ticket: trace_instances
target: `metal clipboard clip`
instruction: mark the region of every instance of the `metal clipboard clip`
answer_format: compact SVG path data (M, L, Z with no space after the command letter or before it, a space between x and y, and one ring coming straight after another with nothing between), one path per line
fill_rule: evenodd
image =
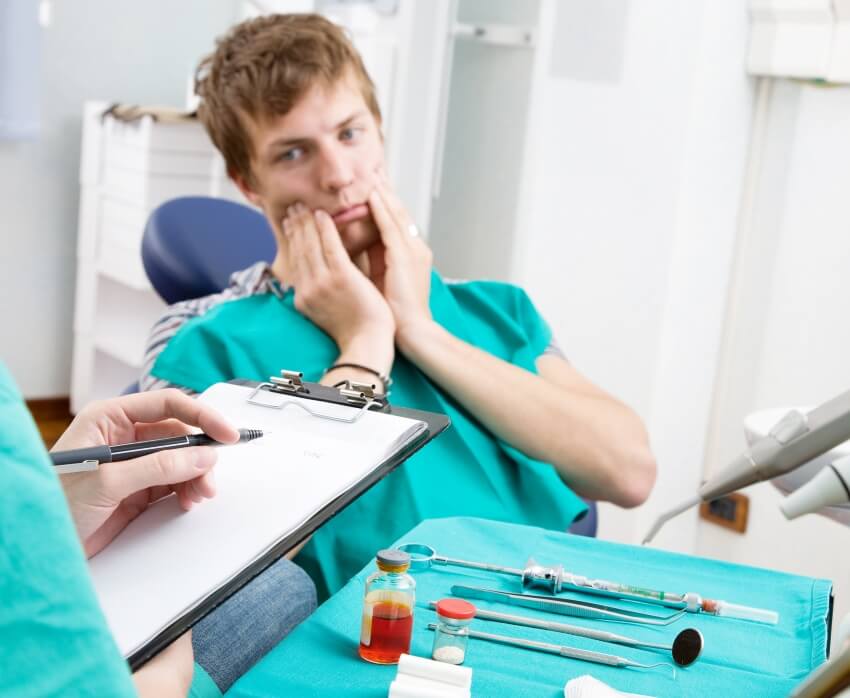
M342 417L325 414L311 409L303 399L285 399L291 395L305 394L309 392L303 382L303 372L282 370L280 376L271 376L268 382L260 383L251 393L246 400L247 403L258 406L282 410L290 406L295 406L315 417L345 423L355 423L372 407L382 408L387 405L386 396L375 392L375 386L348 381L336 389L345 404L361 407L352 417Z

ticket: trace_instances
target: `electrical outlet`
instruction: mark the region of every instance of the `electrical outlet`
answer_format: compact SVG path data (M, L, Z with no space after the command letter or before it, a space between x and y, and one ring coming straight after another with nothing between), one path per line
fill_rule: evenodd
M734 493L717 499L701 503L700 508L700 514L701 518L740 533L745 533L747 525L749 500L746 495L739 493Z

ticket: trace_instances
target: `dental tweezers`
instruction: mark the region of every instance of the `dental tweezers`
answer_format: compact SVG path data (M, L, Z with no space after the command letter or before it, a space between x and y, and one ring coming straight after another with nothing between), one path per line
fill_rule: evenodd
M680 610L668 616L660 616L583 601L546 596L515 593L454 584L451 588L452 594L457 597L501 602L510 605L525 607L574 617L664 626L668 625L683 616L686 611Z

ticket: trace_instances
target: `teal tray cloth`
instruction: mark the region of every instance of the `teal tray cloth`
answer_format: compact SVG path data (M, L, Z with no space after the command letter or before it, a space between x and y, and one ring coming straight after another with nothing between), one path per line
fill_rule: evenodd
M440 555L521 568L531 554L542 565L562 564L576 574L676 592L692 591L707 597L779 611L781 621L775 626L692 613L666 627L592 621L479 601L482 608L590 626L648 641L668 642L684 627L698 627L705 639L703 654L695 664L686 668L650 670L615 668L473 639L469 641L465 665L473 669L472 695L489 698L528 696L561 697L566 680L588 673L620 690L656 696L747 696L785 696L815 667L826 659L827 622L831 589L830 581L592 539L525 526L471 518L427 519L395 543L416 542L433 546ZM378 698L387 694L398 667L373 665L360 659L357 653L365 579L376 567L368 565L231 688L227 696L342 696ZM517 591L516 578L446 565L415 573L417 596L411 654L429 658L434 635L426 626L436 619L427 602L448 596L454 583ZM561 633L474 619L472 628L611 653L645 663L667 660L669 653L615 645ZM653 612L659 607L626 603L630 608ZM602 597L578 596L587 600L609 602Z

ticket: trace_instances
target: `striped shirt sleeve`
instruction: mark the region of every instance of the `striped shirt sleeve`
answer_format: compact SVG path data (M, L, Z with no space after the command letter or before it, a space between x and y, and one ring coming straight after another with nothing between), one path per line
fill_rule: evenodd
M194 394L189 389L155 377L151 372L158 358L169 342L186 323L192 319L201 315L216 304L216 298L219 294L212 296L180 302L168 307L165 314L153 326L146 345L139 385L141 391L146 391L173 387L180 389L188 394Z
M167 388L177 388L190 395L196 393L190 389L158 378L151 373L158 358L169 342L187 322L204 314L220 303L271 290L268 263L260 262L246 269L236 272L231 276L230 285L221 292L203 297L179 302L168 307L165 313L152 328L145 350L141 376L139 381L140 391L146 391Z

